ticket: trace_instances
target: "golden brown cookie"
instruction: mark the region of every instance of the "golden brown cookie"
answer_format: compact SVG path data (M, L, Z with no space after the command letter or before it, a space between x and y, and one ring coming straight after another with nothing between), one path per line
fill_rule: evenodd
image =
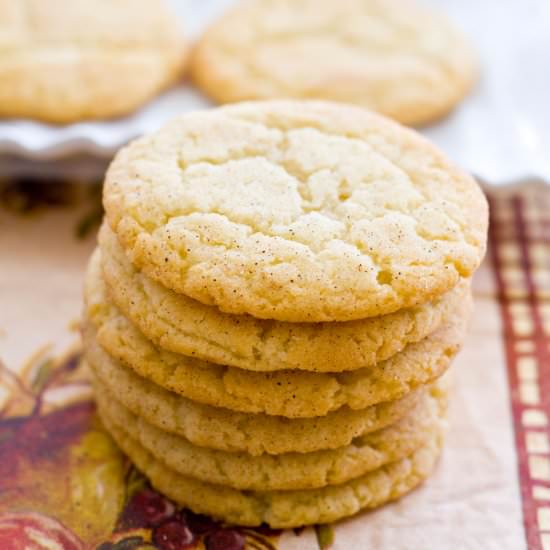
M162 430L135 415L117 400L114 394L97 385L96 392L99 413L108 426L112 425L138 442L158 460L164 462L178 473L200 480L238 489L266 491L273 490L308 489L340 484L408 456L422 446L427 444L436 432L440 431L445 423L447 394L438 390L428 394L405 416L387 428L355 438L350 445L331 450L323 450L307 453L294 452L285 454L254 456L247 453L220 451L194 445L185 438Z
M197 85L215 100L222 103L246 100L285 97L335 100L371 108L407 124L417 125L432 121L449 112L471 88L477 72L473 53L466 40L444 17L407 0L248 0L240 3L224 15L207 30L194 50L192 75Z
M358 410L387 401L399 399L419 387L435 380L446 371L461 346L466 329L467 319L463 316L455 318L453 322L417 344L412 344L399 354L376 366L343 373L311 373L303 371L277 371L269 373L254 372L232 367L225 367L165 352L158 356L152 347L143 354L137 353L119 340L111 340L110 349L114 356L110 356L98 343L94 327L85 320L84 335L86 357L93 365L106 365L110 371L121 370L125 364L138 374L159 386L197 402L242 412L266 414L291 418L303 418L321 416L345 406ZM110 334L104 334L106 340Z
M164 462L155 458L138 442L113 424L108 424L108 429L122 449L142 472L148 477L155 488L173 500L197 513L205 514L238 525L258 525L265 523L274 528L287 528L335 521L355 514L361 510L374 508L403 496L422 482L433 470L441 451L443 434L437 432L427 444L404 459L394 462L347 482L316 489L281 491L242 491L219 485L207 483L177 473Z
M109 288L107 298L99 266L99 251L91 258L86 279L86 296L89 316L107 315L107 302L113 301L140 331L158 346L174 352L225 365L263 372L290 369L324 372L335 372L372 366L403 350L407 344L417 342L432 333L453 316L462 303L468 299L469 281L463 281L455 288L434 301L383 316L339 323L290 323L257 319L249 315L231 315L169 290L136 270L126 257L109 227L104 224L99 235L102 251L103 277ZM126 335L136 342L132 347L138 347L141 336L132 329L123 329ZM122 320L115 325L121 328L126 322Z
M163 0L0 0L0 117L32 118L55 123L68 123L84 119L107 118L126 114L139 107L180 76L187 60L188 46L182 38L174 17Z
M486 200L475 180L452 165L434 146L417 134L360 108L325 102L275 101L240 104L181 116L156 133L137 140L118 154L107 173L104 189L104 203L108 222L132 263L145 274L173 290L229 313L295 322L344 321L385 314L436 299L475 272L485 252L488 213Z
M95 382L102 392L115 394L118 400L134 414L163 430L180 435L196 445L226 451L237 452L242 451L254 455L296 452L311 452L324 449L334 449L350 444L354 438L386 427L402 418L421 400L425 398L428 387L432 393L447 381L447 374L437 381L436 385L424 386L396 401L387 402L357 411L345 407L321 417L289 419L284 417L261 414L247 414L201 404L190 400L168 391L135 374L132 370L108 361L95 363L88 359Z

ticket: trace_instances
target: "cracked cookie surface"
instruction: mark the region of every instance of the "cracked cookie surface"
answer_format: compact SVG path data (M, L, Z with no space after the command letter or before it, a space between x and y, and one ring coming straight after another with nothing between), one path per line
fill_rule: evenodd
M485 254L488 204L474 180L450 164L442 154L419 135L363 109L324 102L275 101L242 104L180 116L154 135L139 139L118 153L108 172L103 193L107 219L130 260L139 270L168 288L229 313L294 322L345 321L390 313L435 299L472 274Z
M157 0L41 0L0 0L0 117L32 118L55 123L67 123L85 119L107 118L126 114L136 109L180 76L188 57L188 47L165 3Z
M231 9L207 30L196 47L192 60L192 75L196 84L215 100L222 103L246 100L282 97L327 99L360 105L378 111L407 124L423 124L446 114L471 88L477 72L474 56L465 38L441 15L405 0L248 0Z
M132 340L131 347L144 349L143 334L160 348L215 363L256 371L268 371L292 369L321 372L336 372L373 366L403 350L407 344L417 342L436 330L451 317L470 292L468 281L463 281L455 288L434 301L384 316L340 323L290 323L257 319L249 315L231 315L172 291L157 283L135 269L126 257L109 227L104 225L100 232L99 239L103 253L95 252L90 261L86 278L86 295L89 316L107 312L109 302L115 303L117 307L131 322L121 319L110 323L112 329L111 340ZM124 330L124 338L116 335ZM116 315L111 307L110 318Z

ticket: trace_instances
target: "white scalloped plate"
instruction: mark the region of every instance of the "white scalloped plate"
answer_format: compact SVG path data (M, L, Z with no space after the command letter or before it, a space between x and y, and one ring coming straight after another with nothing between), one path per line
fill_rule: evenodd
M536 176L550 181L550 103L547 99L550 81L550 3L546 0L460 0L423 0L446 11L469 36L478 50L481 62L481 78L475 90L452 114L440 123L422 131L463 166L489 182L505 182L527 176ZM123 145L136 136L153 131L174 115L187 111L211 106L210 102L186 82L159 97L140 111L127 118L105 122L88 122L59 127L21 120L0 122L0 159L7 165L7 155L37 161L54 161L81 154L108 159ZM171 0L182 19L189 35L194 37L233 0Z
M85 122L58 127L25 120L7 121L0 123L0 153L22 156L34 160L52 160L83 153L95 156L110 157L124 144L134 137L155 130L174 115L186 111L210 106L209 102L190 86L183 84L162 95L133 115L124 119L102 122Z

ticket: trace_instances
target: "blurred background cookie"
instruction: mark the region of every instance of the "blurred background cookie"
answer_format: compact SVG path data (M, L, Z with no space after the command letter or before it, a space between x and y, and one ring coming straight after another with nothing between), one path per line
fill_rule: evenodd
M408 0L248 0L239 4L210 27L199 42L192 60L192 72L195 83L214 100L223 103L243 100L280 97L329 99L356 104L376 110L406 124L415 125L427 123L449 112L467 93L475 80L476 66L472 52L462 35L443 17Z
M132 112L178 78L181 74L186 62L188 48L168 7L162 0L47 0L0 0L0 117L29 118L58 123L67 123L85 119L97 119L115 117Z

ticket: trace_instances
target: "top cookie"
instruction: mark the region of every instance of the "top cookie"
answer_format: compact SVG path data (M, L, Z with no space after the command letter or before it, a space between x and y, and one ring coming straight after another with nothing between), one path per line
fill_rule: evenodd
M155 134L139 139L119 153L109 169L104 188L104 203L108 221L135 267L167 287L227 312L294 322L344 321L385 314L434 299L455 286L464 277L469 277L478 266L485 252L488 210L486 201L475 180L452 166L442 154L419 135L377 115L359 108L323 102L277 101L242 104L180 116Z
M470 48L461 34L443 17L406 0L253 0L243 2L224 16L208 30L200 41L192 59L192 73L195 81L206 93L219 102L285 97L326 99L352 103L374 109L404 123L414 125L426 123L446 114L471 88L476 76L476 64Z
M156 0L0 0L0 117L15 117L34 118L57 123L64 123L82 119L103 118L125 114L138 107L179 76L186 60L188 49L166 4Z

